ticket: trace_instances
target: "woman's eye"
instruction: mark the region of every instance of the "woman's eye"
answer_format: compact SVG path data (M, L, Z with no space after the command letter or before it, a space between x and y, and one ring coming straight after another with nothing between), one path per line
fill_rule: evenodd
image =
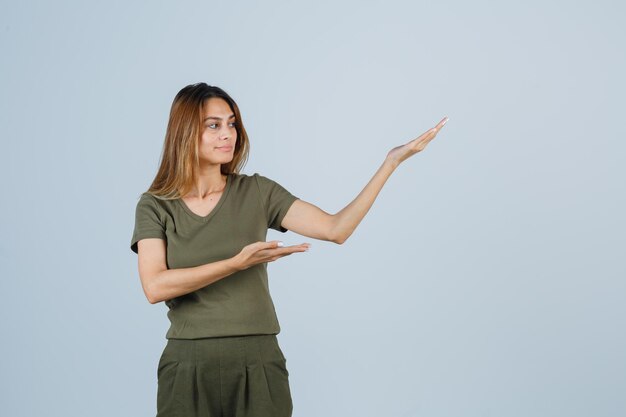
M210 124L206 126L212 129L214 129L213 125L214 126L218 125L214 123L212 124ZM233 126L231 127L236 127L236 123L234 122L230 124Z

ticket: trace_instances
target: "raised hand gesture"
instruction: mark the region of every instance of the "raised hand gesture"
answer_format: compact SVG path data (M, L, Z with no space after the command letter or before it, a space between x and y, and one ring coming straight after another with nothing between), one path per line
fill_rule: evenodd
M439 131L449 119L446 115L434 128L429 129L425 133L403 145L398 146L389 151L386 159L391 162L396 166L411 156L423 150L432 139L434 139Z

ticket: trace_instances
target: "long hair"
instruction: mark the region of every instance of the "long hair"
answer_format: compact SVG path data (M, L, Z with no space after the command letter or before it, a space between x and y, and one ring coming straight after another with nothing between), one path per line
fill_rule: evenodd
M228 103L235 117L235 123L237 138L232 161L221 165L220 170L222 174L239 173L247 161L250 147L248 138L238 106L232 98L221 88L203 83L195 83L187 86L180 90L174 99L171 109L158 171L147 192L161 199L176 199L187 194L193 187L199 168L199 157L198 150L203 127L203 112L206 102L211 98L221 98Z

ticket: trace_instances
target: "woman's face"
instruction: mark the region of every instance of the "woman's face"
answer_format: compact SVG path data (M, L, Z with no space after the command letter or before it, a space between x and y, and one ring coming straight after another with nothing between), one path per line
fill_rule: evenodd
M233 158L235 145L237 138L237 132L235 126L235 117L227 102L220 98L211 98L205 102L201 137L199 147L199 152L200 160L212 164L222 164L230 162Z

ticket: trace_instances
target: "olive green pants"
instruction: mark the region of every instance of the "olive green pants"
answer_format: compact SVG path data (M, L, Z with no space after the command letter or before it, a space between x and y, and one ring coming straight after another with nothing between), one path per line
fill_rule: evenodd
M247 335L241 336L194 339L168 339L158 365L157 417L290 417L292 413L292 401L285 358L279 346L276 335Z

